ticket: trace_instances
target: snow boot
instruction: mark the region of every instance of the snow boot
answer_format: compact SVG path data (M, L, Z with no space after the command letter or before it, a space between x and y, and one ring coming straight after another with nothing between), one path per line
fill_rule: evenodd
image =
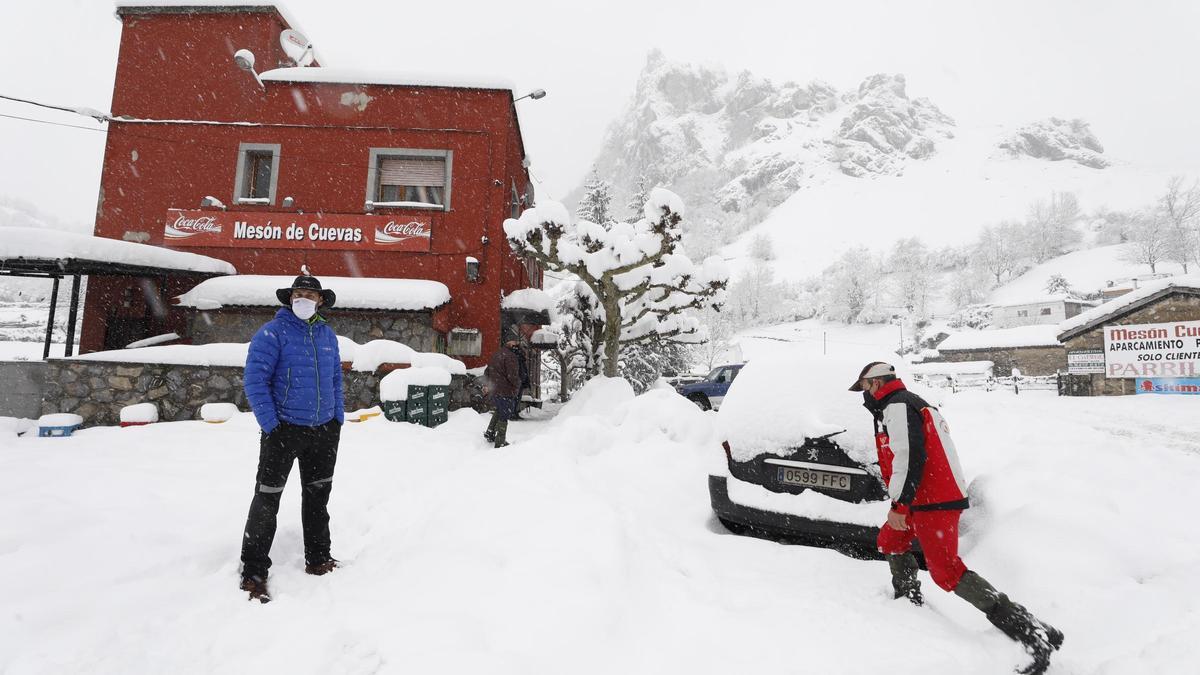
M906 598L915 606L923 606L923 597L918 576L919 565L915 556L911 552L897 555L888 555L887 558L891 572L895 599Z
M988 620L1009 638L1023 645L1033 660L1028 666L1016 670L1023 675L1041 675L1048 669L1051 654L1060 648L1064 640L1062 632L1036 618L1023 606L1010 600L1007 596L999 592L984 579L972 571L966 571L953 591L984 613Z
M494 448L501 448L509 445L506 440L506 436L508 423L508 419L499 419L496 426L494 437Z
M487 428L483 435L487 442L494 443L496 435L496 428L498 424L499 415L494 412Z
M243 578L239 588L249 593L248 600L257 600L264 604L271 601L266 581L264 578L254 576Z
M316 564L306 564L305 569L306 574L320 576L331 572L340 566L339 561L332 559Z

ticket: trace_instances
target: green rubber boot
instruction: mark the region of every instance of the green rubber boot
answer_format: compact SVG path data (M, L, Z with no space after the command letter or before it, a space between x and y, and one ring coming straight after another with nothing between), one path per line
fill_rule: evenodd
M888 555L887 558L891 572L895 600L905 596L912 604L923 607L923 597L918 576L919 564L912 552L898 555Z
M1023 606L1010 600L1007 596L999 592L978 574L969 571L964 574L954 592L984 613L988 620L1009 638L1023 645L1033 660L1029 665L1016 671L1024 675L1042 675L1049 666L1050 655L1061 647L1065 637L1062 632L1036 618Z

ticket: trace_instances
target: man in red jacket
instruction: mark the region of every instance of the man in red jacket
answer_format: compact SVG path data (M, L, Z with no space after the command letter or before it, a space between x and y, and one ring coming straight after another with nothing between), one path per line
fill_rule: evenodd
M969 507L966 485L947 423L938 410L907 389L890 364L874 361L863 368L850 391L863 392L864 404L874 418L880 470L892 501L886 524L881 528L877 541L879 550L888 558L896 598L905 597L918 607L924 603L917 577L918 561L911 551L913 539L920 543L932 580L940 587L963 598L985 614L990 622L1012 639L1022 644L1034 659L1021 673L1040 674L1048 667L1050 653L1062 646L1063 634L999 592L978 574L968 569L958 555L958 525L962 510Z

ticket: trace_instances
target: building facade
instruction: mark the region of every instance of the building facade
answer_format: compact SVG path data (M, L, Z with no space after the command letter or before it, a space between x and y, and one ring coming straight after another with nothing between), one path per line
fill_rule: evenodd
M1045 325L1056 324L1073 317L1094 306L1096 303L1077 299L1064 294L1045 297L1041 299L1014 303L998 304L994 306L992 324L994 328L1000 329L1031 325Z
M95 227L95 234L194 252L231 262L242 275L297 275L304 269L316 276L429 280L446 284L451 300L438 308L365 318L364 336L403 340L419 335L427 344L411 346L447 351L472 367L482 365L502 337L501 297L522 288L541 288L541 270L509 249L501 225L533 200L513 90L500 82L426 82L417 77L371 76L327 68L318 61L298 68L283 46L281 32L297 28L271 2L245 6L157 7L118 5L117 14L123 25L112 106L113 120L108 132ZM225 337L213 326L241 326L263 319L273 308L236 308L228 318L175 306L173 299L191 289L185 282L151 278L134 281L96 276L88 281L81 351L120 348L133 341L172 331L197 341L242 341L244 329ZM234 59L251 51L256 75L240 68Z

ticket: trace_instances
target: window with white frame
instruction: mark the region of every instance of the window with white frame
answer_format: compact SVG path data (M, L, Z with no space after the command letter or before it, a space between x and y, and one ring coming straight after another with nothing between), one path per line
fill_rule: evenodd
M1016 315L1021 318L1028 317L1028 310L1017 310Z
M1044 315L1043 316L1052 314L1052 308L1050 307L1043 307L1040 311L1040 315Z
M236 171L234 193L234 202L238 204L252 204L271 205L275 204L280 152L280 144L240 143L239 148L238 162Z
M427 208L449 210L452 167L452 151L393 148L373 148L370 153L366 199L368 207L392 207Z

